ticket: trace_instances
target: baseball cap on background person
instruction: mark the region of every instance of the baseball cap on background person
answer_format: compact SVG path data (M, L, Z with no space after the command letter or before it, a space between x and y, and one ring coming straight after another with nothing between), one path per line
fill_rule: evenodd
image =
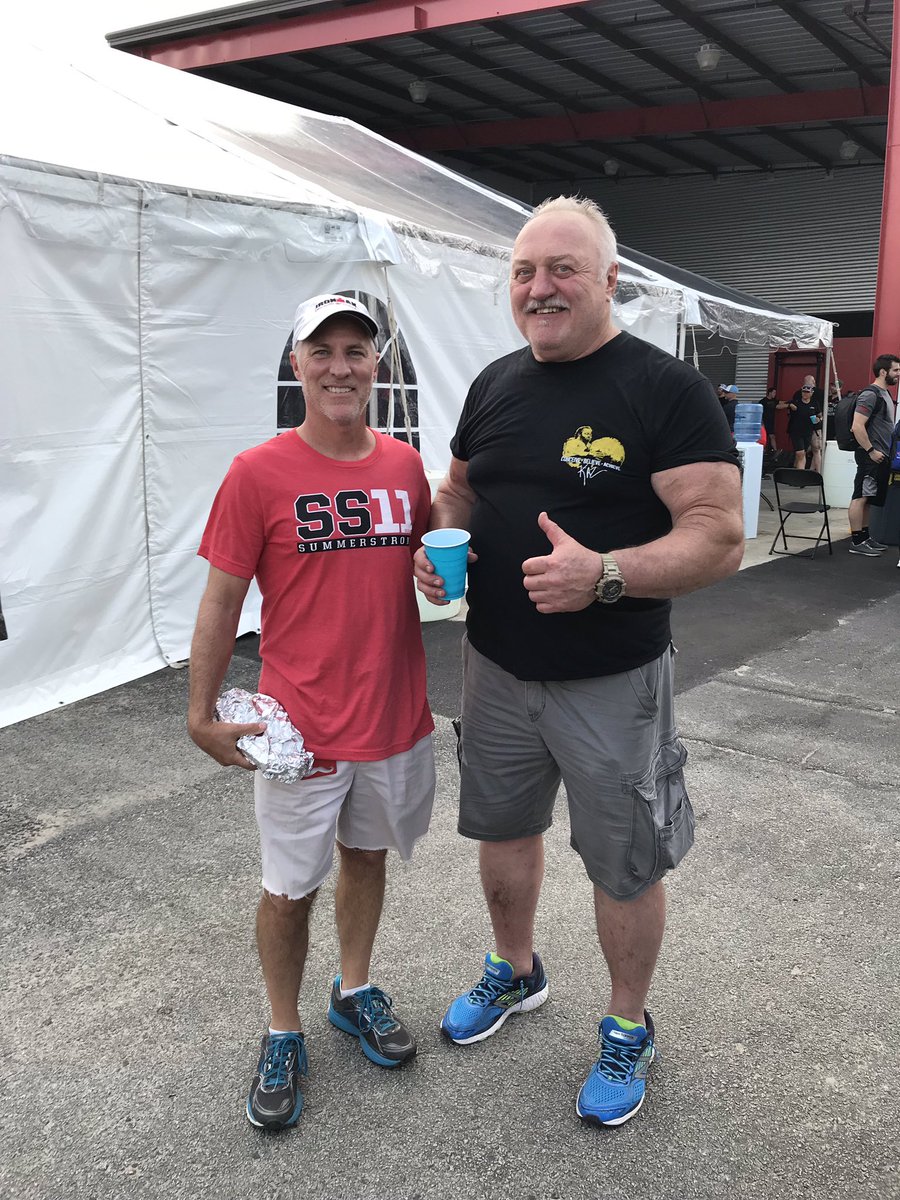
M724 390L732 395L738 395L740 391L739 387L734 384L730 384L728 385L724 385Z
M342 315L355 318L364 326L373 339L377 339L380 331L377 323L365 307L359 300L336 294L321 294L313 297L301 303L295 313L293 325L293 344L302 341L309 337L329 318L336 315Z

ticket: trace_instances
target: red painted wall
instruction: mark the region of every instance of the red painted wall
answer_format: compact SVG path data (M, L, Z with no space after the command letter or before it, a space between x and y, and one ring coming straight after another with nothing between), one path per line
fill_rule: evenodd
M852 338L838 338L834 341L834 356L837 373L843 384L842 392L855 391L872 382L872 339L868 337Z

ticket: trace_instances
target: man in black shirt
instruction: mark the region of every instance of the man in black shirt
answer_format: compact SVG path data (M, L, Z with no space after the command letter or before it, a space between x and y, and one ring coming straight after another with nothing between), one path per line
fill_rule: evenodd
M765 428L767 437L766 442L767 450L773 454L778 450L775 427L775 416L777 405L777 389L772 386L767 388L764 396L761 401L763 405L763 427Z
M812 375L806 375L803 380L801 388L796 390L789 403L788 432L795 454L794 468L799 469L806 469L809 454L809 469L821 473L822 461L821 436L821 420L824 403L823 392L818 388Z
M561 777L566 784L574 846L593 884L598 936L611 976L611 1000L600 1026L600 1054L578 1096L577 1110L584 1120L617 1126L634 1114L643 1102L647 1069L654 1055L654 1028L645 1004L665 925L663 875L690 849L694 821L682 778L685 752L673 720L669 598L705 586L737 570L743 551L740 486L733 440L711 385L692 367L614 327L611 310L618 269L614 234L592 201L562 197L539 206L518 236L512 255L510 293L513 316L529 346L488 366L472 385L453 442L453 459L432 506L433 527L460 526L471 531L461 746L460 833L480 841L481 875L496 940L480 982L452 1002L440 1024L447 1037L463 1045L494 1034L510 1014L535 1009L547 996L546 975L533 946L534 920L543 872L543 840ZM419 590L438 604L445 593L424 552L415 558Z

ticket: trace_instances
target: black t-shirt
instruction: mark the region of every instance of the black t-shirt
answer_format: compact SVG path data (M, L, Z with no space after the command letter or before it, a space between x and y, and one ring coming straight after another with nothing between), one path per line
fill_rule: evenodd
M763 406L763 424L768 434L774 434L775 430L775 426L777 398L770 399L765 396L759 401Z
M800 390L795 392L791 402L797 406L795 411L789 409L788 424L788 434L807 435L811 430L819 428L821 423L821 415L823 404L822 395L818 388L812 393L804 393ZM804 398L810 396L809 401Z
M539 614L523 586L522 561L551 553L551 547L536 521L543 510L579 543L601 552L645 544L671 531L670 513L651 489L652 474L699 461L737 462L733 439L712 386L694 368L623 331L590 356L565 363L538 363L527 346L486 367L471 386L451 448L454 456L468 463L468 481L476 496L471 522L471 545L480 558L469 567L467 631L478 651L521 680L555 680L593 677L628 670L657 658L668 645L670 600L624 597L613 605L593 604L578 613Z

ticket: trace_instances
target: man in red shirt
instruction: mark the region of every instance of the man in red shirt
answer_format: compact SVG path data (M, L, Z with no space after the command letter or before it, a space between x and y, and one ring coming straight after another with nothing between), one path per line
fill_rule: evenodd
M262 893L257 912L257 942L272 1014L245 1110L251 1123L271 1130L295 1124L304 1105L299 1081L308 1068L298 1000L308 944L308 917L316 892L330 871L336 841L341 859L335 901L342 970L334 979L328 1011L330 1022L358 1039L367 1058L383 1067L396 1067L416 1054L415 1040L393 1013L391 998L369 981L370 960L384 896L386 851L395 848L405 859L428 827L434 794L433 723L426 699L424 652L412 579L412 555L429 523L430 494L420 457L411 446L369 429L366 415L377 368L376 323L359 300L327 294L303 302L295 315L292 366L303 387L305 415L299 427L237 455L215 499L199 551L211 564L192 644L188 731L197 745L222 765L253 769L235 743L266 727L217 722L214 708L232 653L243 600L253 577L262 592L260 691L279 700L316 758L310 775L290 785L255 774L255 804L262 854Z

